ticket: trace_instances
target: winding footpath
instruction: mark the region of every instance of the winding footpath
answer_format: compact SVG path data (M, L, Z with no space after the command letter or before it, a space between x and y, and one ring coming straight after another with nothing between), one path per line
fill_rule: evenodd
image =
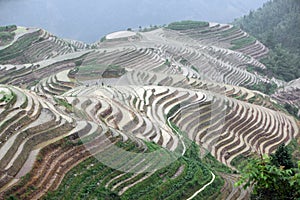
M215 179L215 175L210 171L212 175L212 180L208 183L202 187L202 188L197 191L189 198L186 200L191 200L195 197L207 187L213 183Z

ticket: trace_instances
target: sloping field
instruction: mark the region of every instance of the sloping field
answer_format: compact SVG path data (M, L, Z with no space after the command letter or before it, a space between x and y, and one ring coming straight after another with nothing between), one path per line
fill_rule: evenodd
M284 83L247 71L248 66L266 68L258 59L267 54L268 50L261 43L244 32L230 25L199 22L179 22L153 31L135 33L119 32L91 46L81 42L60 39L41 29L27 29L18 27L14 39L0 49L0 199L14 198L19 199L216 199L249 199L250 191L233 186L239 175L234 166L234 162L242 157L246 158L256 154L271 154L282 143L287 144L299 137L299 120L289 114L282 103L299 107L298 80L288 83ZM284 84L284 88L271 97L260 92L247 89L248 86L267 83Z

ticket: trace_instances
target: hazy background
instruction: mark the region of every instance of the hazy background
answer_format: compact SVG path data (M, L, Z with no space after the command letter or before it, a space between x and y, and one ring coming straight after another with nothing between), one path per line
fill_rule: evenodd
M241 16L261 6L269 0L173 0L79 0L0 0L0 25L14 24L23 26L36 27L41 27L61 37L75 39L90 43L100 39L100 38L108 33L129 28L143 27L151 25L160 25L167 24L174 21L191 19L192 20L199 20L223 23L230 23L236 18Z

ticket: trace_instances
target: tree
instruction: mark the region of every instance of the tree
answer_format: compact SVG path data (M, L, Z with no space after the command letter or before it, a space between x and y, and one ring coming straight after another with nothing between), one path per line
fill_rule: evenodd
M271 163L276 166L279 167L284 167L284 169L291 169L295 166L292 160L292 157L288 149L283 142L277 149L275 153L276 154L271 154Z
M239 180L235 185L240 186L242 185L244 189L249 188L247 187L253 188L253 193L251 197L253 199L273 200L292 199L296 199L300 198L300 190L299 192L300 184L300 160L298 164L298 168L292 168L295 165L290 165L291 158L289 153L284 145L281 145L278 149L275 154L270 157L266 155L252 159L249 162L241 174L242 174ZM289 170L288 167L291 167Z

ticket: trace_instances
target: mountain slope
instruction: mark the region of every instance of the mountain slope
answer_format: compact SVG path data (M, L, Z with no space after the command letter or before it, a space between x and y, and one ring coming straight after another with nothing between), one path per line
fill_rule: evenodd
M251 11L250 14L236 20L234 23L240 26L244 30L257 38L272 50L267 58L260 60L267 66L267 70L264 73L281 79L286 81L290 81L300 77L300 26L300 2L295 0L273 0L264 4L263 7L255 11Z
M37 199L88 198L127 199L186 199L190 197L201 199L248 199L251 191L232 186L238 177L233 172L239 159L262 153L271 154L281 143L289 143L299 137L299 121L294 118L271 97L263 93L244 88L266 83L282 85L281 81L247 71L249 65L262 69L266 68L257 58L266 54L267 50L264 45L241 30L230 25L203 22L183 21L174 23L166 27L146 32L121 31L109 35L102 40L92 45L93 49L83 48L75 52L69 51L54 56L49 54L48 48L63 49L70 47L70 43L58 38L52 43L32 42L31 37L26 37L19 40L16 33L15 39L10 41L14 47L21 47L25 43L25 48L19 48L22 56L25 51L29 59L8 59L0 57L0 78L0 191L0 198ZM27 51L32 45L42 47L35 50ZM36 55L45 55L36 61ZM0 53L6 54L6 46Z

